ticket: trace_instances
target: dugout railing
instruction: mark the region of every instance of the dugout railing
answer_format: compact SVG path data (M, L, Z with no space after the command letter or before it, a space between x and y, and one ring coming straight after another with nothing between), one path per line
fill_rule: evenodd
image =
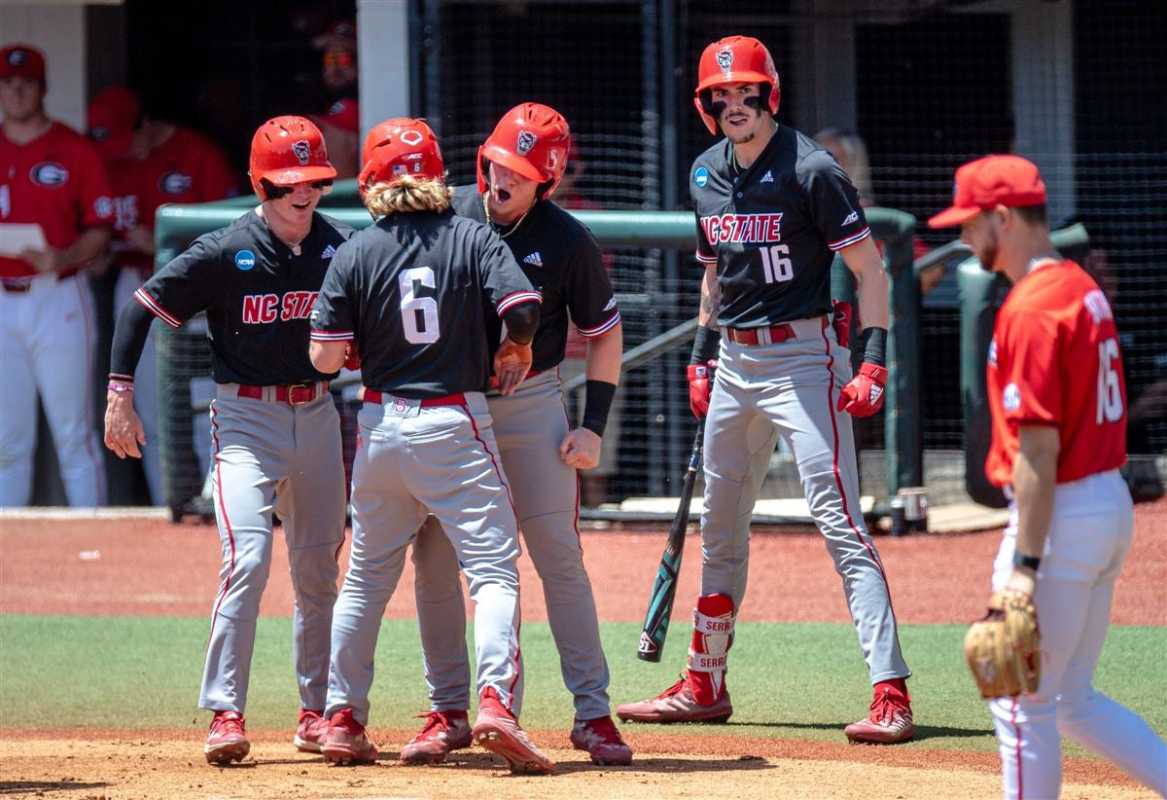
M921 423L919 385L918 295L911 261L915 218L899 210L868 208L868 218L882 252L891 282L891 335L889 339L889 364L892 376L884 411L875 419L876 435L867 438L884 443L886 481L879 480L880 490L893 494L897 489L922 483ZM204 494L208 456L196 442L206 441L206 410L213 393L205 322L197 317L178 331L156 324L160 414L165 494L174 517L193 511L206 516L211 509L198 501ZM623 399L635 412L651 409L651 418L672 417L651 431L652 451L635 466L644 473L639 484L658 494L666 494L679 478L694 424L682 399L666 403L665 398L684 395L673 385L676 362L682 363L695 330L696 297L679 291L622 293L617 291L622 304L646 306L653 315L683 320L641 341L627 341L623 364L626 375L670 361L669 371L656 369L625 385L636 385L636 394ZM660 248L690 262L695 283L701 269L691 257L695 244L695 220L689 211L582 211L571 212L589 227L605 250ZM252 197L192 206L166 206L159 210L156 227L156 264L161 267L200 235L226 225L255 203ZM345 181L324 201L324 212L358 229L371 223L368 213L355 205L355 186ZM840 259L836 261L832 278L834 296L853 299L853 281ZM339 403L352 403L355 376L342 376L335 384ZM346 463L351 462L355 423L341 415L346 424ZM564 382L569 392L582 387L583 377ZM790 481L784 490L792 496L800 494L798 485ZM662 379L670 385L657 387L645 378ZM619 519L620 513L610 508L602 516ZM630 420L643 418L639 413L625 415ZM657 307L669 303L682 307L666 309ZM639 433L625 428L624 436Z
M993 320L1002 290L999 280L984 271L957 241L913 262L914 216L893 209L871 208L866 211L889 274L891 321L888 353L891 376L884 411L872 420L855 420L860 445L884 456L881 468L865 470L865 490L881 501L905 487L924 485L922 430L927 411L921 404L921 382L929 378L921 368L919 271L945 260L957 266L961 290L961 349L961 395L966 430L964 492L984 505L1000 505L1000 495L984 483L981 471L988 433L983 367ZM191 511L207 516L211 509L198 498L204 497L208 457L200 443L206 440L206 412L213 389L204 321L198 317L178 331L156 325L159 396L166 399L159 421L167 502L176 518ZM643 470L640 482L650 494L667 495L683 468L684 451L694 425L683 403L664 400L678 389L671 385L695 332L695 298L680 291L619 294L621 301L643 305L680 304L670 316L681 321L639 341L627 341L622 365L626 376L667 362L670 368L641 374L641 381L629 381L625 403L656 418L670 414L669 424L652 429L652 451L629 467L619 458L616 469ZM689 259L696 241L693 214L679 211L574 211L606 249L655 248ZM159 211L156 231L157 263L162 266L202 234L227 224L255 202L249 197L211 204L165 207ZM325 212L356 228L370 224L366 210L355 206L355 187L346 181L326 201ZM832 273L832 296L854 302L854 279L838 258ZM1088 239L1081 225L1054 233L1055 245L1082 248ZM358 375L343 375L335 384L338 404L353 406ZM355 435L354 414L342 414L347 464L351 464ZM585 516L616 519L641 517L609 507L584 509ZM797 496L801 490L790 476L777 490L783 496ZM569 394L582 388L585 379L581 375L564 381ZM629 414L628 419L644 419L645 415ZM700 267L693 261L692 272L699 275Z

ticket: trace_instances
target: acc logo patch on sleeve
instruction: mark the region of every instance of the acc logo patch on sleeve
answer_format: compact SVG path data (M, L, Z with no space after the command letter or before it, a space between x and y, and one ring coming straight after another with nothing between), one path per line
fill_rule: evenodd
M1002 402L1003 408L1009 412L1015 411L1021 406L1021 394L1018 386L1014 383L1009 383L1003 391Z

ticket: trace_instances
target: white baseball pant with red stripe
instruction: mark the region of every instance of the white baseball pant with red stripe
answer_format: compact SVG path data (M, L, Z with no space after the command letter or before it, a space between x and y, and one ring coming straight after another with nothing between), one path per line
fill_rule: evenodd
M850 416L835 410L840 389L851 379L850 352L838 345L833 327L817 318L790 322L796 337L777 344L745 345L722 339L704 437L704 509L701 520L703 562L700 594L727 594L739 611L746 589L749 555L749 522L779 434L785 439L794 456L811 513L839 573L872 683L910 676L902 656L888 586L878 554L861 516L857 464ZM781 576L767 576L772 583Z
M557 370L551 370L528 379L510 396L489 395L488 402L505 472L510 480L525 546L541 578L550 626L559 654L564 684L573 695L577 719L592 719L609 715L609 671L602 647L593 590L584 565L578 526L579 487L576 470L563 463L558 449L569 429ZM433 710L469 709L469 661L465 641L465 610L455 552L432 517L420 531L413 552L416 574L415 589L426 679Z
M408 547L429 513L435 516L455 550L476 606L474 625L478 692L493 686L503 704L514 713L520 704L523 688L519 632L520 616L517 559L520 552L515 512L499 454L485 397L480 393L467 393L442 400L448 404L423 406L420 401L383 395L381 404L366 402L358 414L360 440L354 461L352 487L353 540L349 566L333 616L332 655L326 715L349 706L356 721L367 725L376 646L384 610L399 580Z
M68 503L76 507L102 506L107 502L103 456L95 422L94 388L95 327L90 290L83 274L62 278L49 274L14 283L21 291L0 287L0 364L4 372L0 389L0 507L24 507L30 501L37 428L37 399L39 394L50 427Z
M1041 638L1041 680L1036 694L990 700L1002 763L1003 797L1009 800L1058 798L1061 786L1062 768L1061 735L1065 735L1113 762L1137 780L1167 798L1167 745L1141 717L1091 686L1107 631L1115 583L1130 547L1133 530L1133 509L1128 488L1117 469L1056 486L1050 530L1038 573L1034 598ZM1016 539L1017 512L1014 505L994 566L993 589L1002 590L1012 571Z
M327 388L313 401L297 406L275 399L275 387L263 387L263 400L238 396L238 384L219 384L211 408L213 498L222 549L221 584L214 606L199 707L244 713L260 602L270 571L273 541L273 509L282 521L294 594L293 623L293 660L302 708L320 711L325 707L332 612L337 595L338 557L345 530L345 487L339 416Z

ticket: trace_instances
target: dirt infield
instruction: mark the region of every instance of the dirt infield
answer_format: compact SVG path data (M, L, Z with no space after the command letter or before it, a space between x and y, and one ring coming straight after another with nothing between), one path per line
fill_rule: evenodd
M214 527L149 520L94 520L76 521L0 519L0 609L5 613L206 616L212 605L218 583L219 547ZM890 581L897 618L904 623L964 623L981 615L1000 532L877 539ZM750 571L752 582L741 613L742 621L845 622L850 620L838 579L817 532L757 532L752 537ZM607 621L639 621L664 543L665 533L585 532L582 537L585 559L594 586L600 618ZM1118 585L1112 621L1121 625L1167 625L1167 499L1138 507L1134 543ZM260 609L265 616L290 616L292 600L285 547L276 542L270 581ZM673 618L686 619L696 594L700 562L699 538L690 535ZM396 618L414 618L412 566L407 563L403 577L386 614ZM523 619L547 619L541 591L523 592ZM528 556L521 558L523 586L540 585Z
M1000 793L996 754L915 748L865 748L833 743L725 736L694 727L666 735L630 727L624 731L638 754L631 768L595 768L578 751L552 750L561 767L554 779L510 777L483 751L465 751L448 767L415 770L397 765L394 750L414 732L372 728L373 738L387 748L377 766L354 769L329 768L317 757L296 753L279 732L254 732L252 760L234 769L209 768L201 757L201 731L35 730L28 720L0 728L0 796L87 800L233 798L531 797L568 800L617 797L657 798L692 797L872 798L921 798L994 797ZM219 550L214 528L143 520L32 521L0 517L0 611L6 614L207 615L216 590ZM981 613L999 532L878 539L900 621L911 623L965 622ZM757 532L750 548L753 586L741 615L745 621L848 621L838 581L817 532ZM588 532L581 538L603 620L638 621L665 537L662 533ZM1167 500L1139 508L1134 546L1119 583L1113 615L1116 624L1167 625ZM1151 797L1104 761L1067 758L1063 798L1102 800ZM267 616L288 616L292 605L285 550L277 544L271 579L260 610ZM697 588L699 541L690 537L675 616L685 618ZM387 612L392 617L413 617L412 570L409 566ZM524 592L524 619L546 619L541 591ZM564 746L563 732L535 731L535 739L550 749ZM521 578L528 587L538 585L532 565L524 556Z
M484 797L565 800L608 798L780 797L784 798L870 800L873 785L879 798L986 798L1000 795L995 755L867 747L762 739L713 740L691 750L694 740L679 736L634 736L637 760L628 768L594 768L579 751L549 749L559 766L554 777L511 777L496 759L480 750L459 751L441 768L411 768L398 764L396 750L385 749L377 765L355 768L328 767L319 757L296 752L288 743L269 734L254 736L251 756L243 764L225 769L207 767L201 756L199 737L161 731L124 734L92 732L83 740L74 732L39 732L19 742L0 740L0 760L4 765L0 795L97 800L147 797L183 800L226 797L265 800L269 798L423 798ZM1067 763L1062 800L1134 800L1153 796L1131 785L1107 765L1092 760L1070 759ZM405 742L410 732L372 729L374 741ZM561 748L561 736L536 734L540 746Z

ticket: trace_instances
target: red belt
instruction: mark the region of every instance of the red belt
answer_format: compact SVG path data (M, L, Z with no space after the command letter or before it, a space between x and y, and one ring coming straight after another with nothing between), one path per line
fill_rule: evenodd
M425 398L420 400L421 407L453 406L466 405L466 400L463 393L455 393L449 395L433 398ZM392 400L397 396L372 389L364 388L361 393L361 398L365 403L382 404L387 399Z
M779 344L797 337L797 333L789 323L783 323L765 327L743 329L725 328L726 337L731 341L738 344L751 345ZM827 325L826 317L821 317L823 330Z
M318 383L313 383L275 386L275 401L280 402L285 402L292 406L307 404L328 393L328 383L324 381L318 390ZM237 396L243 398L264 400L264 389L268 387L240 384L238 388Z

